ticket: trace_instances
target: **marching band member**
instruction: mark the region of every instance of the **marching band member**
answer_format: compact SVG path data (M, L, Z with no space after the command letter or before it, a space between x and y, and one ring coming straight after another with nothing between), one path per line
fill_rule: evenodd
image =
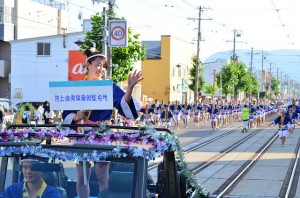
M172 113L169 111L169 107L168 107L162 112L161 117L161 118L163 125L164 128L169 129L169 128L171 125L171 120L173 117Z
M182 109L182 106L178 104L178 103L177 99L173 105L171 105L170 110L172 110L174 122L175 122L174 129L179 129L179 122L181 114L180 113Z

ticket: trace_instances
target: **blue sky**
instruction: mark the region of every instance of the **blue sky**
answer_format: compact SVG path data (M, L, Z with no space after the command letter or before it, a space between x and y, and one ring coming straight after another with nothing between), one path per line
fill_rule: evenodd
M124 16L128 21L129 26L133 28L135 33L141 33L141 40L159 40L161 35L172 35L187 41L195 43L196 49L197 29L197 21L189 20L187 18L198 18L198 14L199 6L205 8L202 13L201 28L201 32L202 38L200 52L200 59L205 60L216 52L233 50L233 30L235 29L241 33L241 37L236 37L236 49L250 50L245 54L239 54L239 56L248 56L252 47L256 50L272 51L282 49L289 49L291 53L287 57L285 63L283 58L281 61L273 64L292 78L296 80L300 74L300 34L299 22L296 20L300 19L300 1L296 0L196 0L116 0L116 11L118 16ZM108 4L102 3L93 5L91 0L84 0L84 5L82 0L70 0L69 5L70 11L75 12L82 11L84 18L88 18L97 11L102 11L102 7ZM288 57L292 57L292 64L290 59ZM286 69L287 64L291 65Z

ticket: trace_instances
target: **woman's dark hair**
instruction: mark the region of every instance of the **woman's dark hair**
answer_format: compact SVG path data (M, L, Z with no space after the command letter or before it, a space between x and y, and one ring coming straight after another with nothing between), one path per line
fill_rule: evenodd
M100 53L99 52L97 49L93 48L89 49L91 48L89 48L85 50L84 53L87 59L87 61L90 65L96 58L100 58L101 60L105 60L105 63L104 68L108 69L107 68L107 66L106 57ZM98 55L100 56L97 56ZM90 57L92 58L89 58Z
M44 109L44 112L50 112L50 106L46 106Z
M41 104L36 104L35 107L35 109L38 109L40 105Z
M29 111L30 110L29 106L26 105L25 108L26 111Z

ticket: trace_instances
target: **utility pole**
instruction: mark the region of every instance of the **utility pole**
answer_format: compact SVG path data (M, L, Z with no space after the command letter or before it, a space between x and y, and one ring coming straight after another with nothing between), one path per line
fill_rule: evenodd
M235 28L234 31L234 36L233 45L234 43L233 48L233 52L232 59L230 60L237 61L237 56L235 52L236 37L240 37L241 36L240 32L239 34Z
M281 74L280 87L281 95L281 99L283 99L283 85L282 76L283 72L281 70Z
M203 19L201 18L201 14L204 9L200 5L199 10L199 15L197 21L198 19L198 25L197 42L197 51L196 60L196 64L195 71L196 69L195 79L195 83L194 98L194 102L196 102L198 101L198 97L199 81L199 70L201 67L201 62L199 57L200 53L200 49L201 33L201 20L212 20L210 19ZM195 20L195 18L188 18L188 20Z
M252 78L252 74L253 62L253 46L251 49L251 56L250 69L250 75Z
M107 58L107 22L106 11L106 7L103 7L102 16L103 21L102 24L103 22L102 31L102 37L101 41L102 45L102 54L106 56Z
M264 91L264 81L265 83L264 76L264 69L263 62L264 58L263 51L262 49L262 91Z
M215 91L216 81L216 69L214 69L213 72L213 93ZM214 93L212 97L212 98L214 102Z
M220 74L220 97L222 101L222 71L218 74Z
M108 62L107 77L108 79L112 79L112 47L107 47L107 64ZM109 0L108 4L109 6L108 15L108 19L111 20L113 19L114 9L115 0Z
M250 70L250 75L252 81L252 77L253 63L253 46L251 49L251 55ZM250 109L251 101L251 89L249 92L249 107Z
M271 90L272 76L272 63L270 63L270 68L269 81L269 99L271 99Z
M200 46L201 36L201 32L200 27L201 29L201 16L202 8L200 5L199 10L198 27L197 45L197 49L196 66L195 83L194 100L194 102L198 101L198 94L199 78L199 68L201 68L199 57L200 53Z

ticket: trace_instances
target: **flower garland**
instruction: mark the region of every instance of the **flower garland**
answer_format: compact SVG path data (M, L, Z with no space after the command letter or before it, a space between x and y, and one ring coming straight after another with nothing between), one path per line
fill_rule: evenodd
M184 158L184 153L181 148L179 139L175 134L163 133L157 133L153 127L146 127L146 131L141 131L134 133L118 132L114 132L105 126L100 126L98 130L91 129L85 136L68 138L71 140L74 139L81 143L90 143L103 145L107 145L107 143L114 143L118 144L122 143L126 145L128 150L125 152L121 150L122 146L110 151L100 152L95 150L89 153L78 154L78 153L67 151L56 151L52 149L44 149L41 145L37 146L29 145L18 147L13 146L9 147L0 147L0 157L11 156L14 154L21 155L34 155L45 158L56 158L63 161L73 161L77 162L84 161L97 161L95 162L105 161L109 158L120 158L129 156L138 157L144 157L148 160L152 160L161 156L167 151L176 151L176 155L182 163L184 173L193 188L198 192L199 196L208 197L209 193L199 184L195 175L190 171ZM0 142L27 142L31 141L38 142L42 142L47 137L49 137L62 140L70 135L78 134L78 132L69 128L63 129L57 126L57 129L40 129L36 130L32 129L20 129L2 130L0 133ZM130 147L128 146L132 144L144 144L149 145L149 149Z

